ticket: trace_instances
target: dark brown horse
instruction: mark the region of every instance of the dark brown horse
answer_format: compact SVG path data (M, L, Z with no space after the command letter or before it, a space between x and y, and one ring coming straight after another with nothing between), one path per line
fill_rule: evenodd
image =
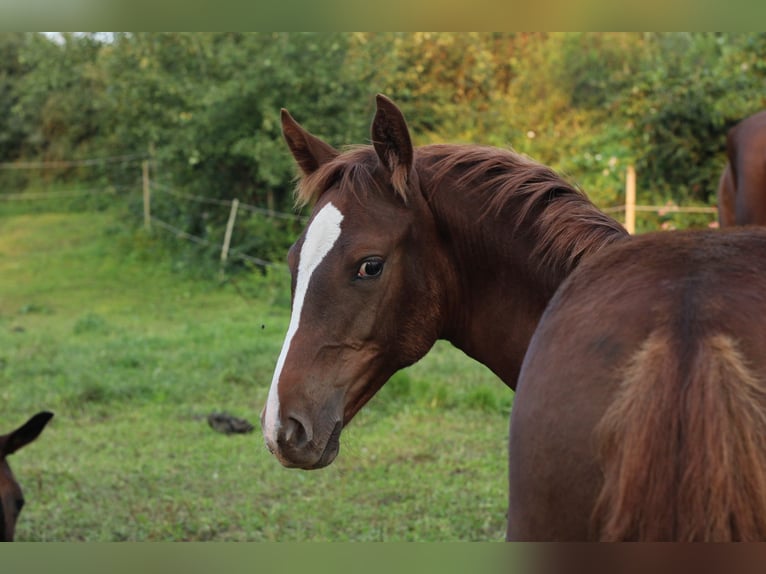
M719 222L721 226L754 224L759 225L766 225L766 110L747 117L730 129L727 134L727 152L728 160L719 183L718 194Z
M13 541L16 523L24 503L24 499L21 488L16 480L6 459L10 455L26 445L36 439L46 425L53 416L51 412L40 412L35 415L24 424L10 433L0 436L0 541Z
M403 115L391 101L379 95L372 127L372 146L355 147L341 153L300 127L284 109L282 113L283 133L303 175L298 190L299 203L315 203L307 228L287 256L292 271L293 313L261 419L266 444L285 466L313 469L330 464L337 455L341 430L394 372L422 358L438 338L446 339L494 371L510 387L514 389L526 348L542 312L558 286L582 258L627 235L622 226L597 210L585 195L548 168L507 150L478 146L432 145L413 148Z

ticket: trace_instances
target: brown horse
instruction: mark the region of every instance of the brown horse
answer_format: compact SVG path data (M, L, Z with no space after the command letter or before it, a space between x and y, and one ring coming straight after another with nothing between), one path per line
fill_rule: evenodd
M549 169L509 152L487 147L438 145L413 148L404 118L393 103L379 95L372 130L373 145L339 152L303 129L283 110L283 132L304 176L298 188L299 202L315 202L310 224L288 254L293 276L293 313L261 421L267 445L284 465L309 469L326 466L338 455L341 429L395 371L423 357L437 338L445 338L490 368L517 391L511 424L508 539L544 540L745 540L766 538L766 354L766 333L759 325L766 308L766 231L682 232L626 239L624 230Z
M40 412L33 416L24 424L10 433L0 436L0 542L13 541L16 523L24 503L21 487L16 480L6 459L10 455L26 445L36 439L46 425L53 416L51 412Z
M508 538L519 540L654 540L699 541L766 540L766 332L761 321L766 312L766 229L735 229L718 232L680 232L640 236L605 249L584 261L561 286L541 319L528 350L518 384L511 420Z
M718 220L720 228L736 225L735 212L735 186L732 175L731 166L727 161L720 179L717 192L718 212Z
M718 190L719 220L720 226L737 225L766 225L766 111L762 111L744 119L729 130L727 134L727 150L728 160L720 180Z
M379 95L372 130L372 146L357 146L341 153L300 127L284 109L281 122L287 143L303 174L297 191L300 204L315 203L309 225L287 255L292 273L293 312L261 420L267 446L285 466L312 469L329 465L338 453L341 430L394 372L422 358L438 338L445 339L488 367L514 389L526 348L543 310L562 280L589 254L628 235L620 224L598 211L585 195L550 169L510 151L484 146L432 145L413 148L405 118L391 101Z

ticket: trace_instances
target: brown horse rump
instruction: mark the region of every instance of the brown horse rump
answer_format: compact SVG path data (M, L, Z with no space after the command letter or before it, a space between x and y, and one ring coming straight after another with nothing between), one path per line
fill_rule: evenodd
M613 245L592 256L573 272L551 301L532 340L522 368L511 418L509 538L533 540L761 540L766 538L766 353L766 333L760 321L766 312L766 230L751 229L722 232L708 231L649 234Z

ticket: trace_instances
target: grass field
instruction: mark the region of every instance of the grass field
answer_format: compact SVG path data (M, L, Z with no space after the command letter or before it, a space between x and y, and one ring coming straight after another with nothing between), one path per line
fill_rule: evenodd
M9 459L29 501L17 526L18 541L160 541L183 540L252 541L412 541L501 540L505 529L507 424L513 395L490 372L442 342L420 363L396 375L344 431L340 456L329 468L309 472L285 469L265 450L257 421L289 318L289 281L285 274L241 276L221 284L215 272L179 270L172 252L163 243L126 224L126 213L119 207L97 213L0 212L0 432L7 432L38 410L49 409L57 414L40 439ZM213 411L226 411L255 423L253 434L228 436L211 431L205 417Z

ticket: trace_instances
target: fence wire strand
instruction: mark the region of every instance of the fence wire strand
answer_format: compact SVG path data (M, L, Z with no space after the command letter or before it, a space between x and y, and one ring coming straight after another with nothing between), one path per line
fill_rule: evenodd
M224 200L186 193L179 191L164 183L152 180L150 184L152 188L181 199L214 205L231 206L233 200ZM274 218L290 220L305 223L308 221L308 217L290 213L281 212L244 203L240 201L239 208L252 212L268 216Z
M54 199L62 197L74 197L87 195L100 194L112 195L118 192L137 189L139 186L138 182L130 185L123 185L111 186L106 189L102 187L79 189L74 189L45 192L0 193L0 201L17 201L47 199Z
M151 222L164 229L173 233L177 236L205 246L213 245L210 241L186 232L162 220L152 216L151 218Z
M63 160L32 162L23 161L15 162L0 162L0 169L7 170L53 169L58 169L70 167L89 166L111 163L136 163L147 159L146 154L131 154L96 158L91 158L76 160Z
M171 186L152 180L150 181L151 188L178 198L205 204L230 206L232 202L231 200L223 200L185 193L172 188Z

